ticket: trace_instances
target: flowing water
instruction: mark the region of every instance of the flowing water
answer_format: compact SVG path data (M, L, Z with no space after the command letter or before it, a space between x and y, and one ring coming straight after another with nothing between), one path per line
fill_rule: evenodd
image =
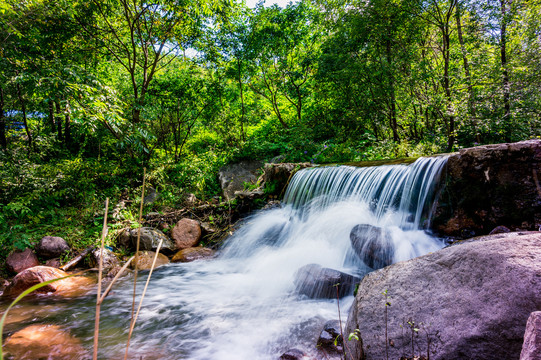
M295 293L294 274L302 266L312 263L360 276L371 270L351 251L350 230L357 224L368 224L384 228L391 236L394 247L393 261L405 260L441 248L444 244L424 230L428 224L435 182L447 158L420 158L414 164L358 168L346 166L311 168L299 171L293 178L287 190L282 207L259 212L247 219L241 228L226 242L217 259L167 265L154 271L130 347L131 359L154 359L237 360L276 359L289 348L297 347L317 355L315 345L320 331L325 321L338 318L337 299L313 300ZM127 277L118 284L102 306L100 333L100 359L122 359L130 319L132 280ZM65 325L91 349L93 333L95 296L89 295L74 302L56 303L45 320L36 315L33 321L46 321ZM339 299L344 322L354 296ZM143 271L138 286L140 294L146 279Z

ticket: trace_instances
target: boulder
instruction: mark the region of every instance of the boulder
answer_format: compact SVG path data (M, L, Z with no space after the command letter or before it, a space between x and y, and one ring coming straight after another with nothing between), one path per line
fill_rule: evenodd
M290 349L280 356L279 360L302 360L306 359L306 354L302 350L296 349Z
M36 266L25 270L15 276L11 282L4 291L3 297L16 297L25 290L37 284L47 281L68 276L69 274L59 269L45 266ZM79 276L72 277L56 281L46 285L34 291L34 293L53 293L68 296L75 295L86 290L93 282L90 278Z
M159 251L168 254L173 254L177 249L173 241L166 236L162 231L148 227L143 227L139 229L125 229L118 234L117 243L122 246L132 250L136 250L137 239L140 230L140 244L139 249L142 250L155 251L159 244L160 240L162 240L162 245Z
M317 346L322 348L326 350L335 351L342 351L343 342L342 333L339 320L331 320L326 322L323 329L320 334L317 342Z
M350 233L350 240L352 247L359 258L368 266L374 269L378 269L389 265L393 262L394 250L392 240L389 233L382 228L366 224L359 224L354 227Z
M522 349L520 357L520 360L537 360L541 359L541 311L537 311L531 313L528 319L524 336L524 340Z
M256 161L243 161L238 163L224 166L219 171L219 179L225 200L233 200L235 197L235 192L245 190L245 183L255 184L259 178L258 170L263 167L263 163Z
M54 236L44 236L39 242L36 249L39 256L46 259L55 258L59 257L70 250L70 249L67 243L63 238Z
M153 260L156 253L151 251L140 251L138 259L137 266L139 270L150 270L152 266ZM163 254L159 253L154 268L156 268L160 266L165 265L169 263L169 259ZM135 268L135 260L130 263L130 266L132 269Z
M16 332L7 338L4 345L4 351L7 358L12 358L20 360L52 359L59 360L86 359L90 359L89 354L78 339L74 337L57 325L42 325L34 324L26 327Z
M409 357L422 355L433 360L474 359L518 359L522 348L524 328L530 313L541 308L541 232L499 234L482 237L460 243L421 257L394 264L366 275L359 285L356 297L349 313L345 335L359 329L363 341L347 341L348 359L360 359L363 355L366 360L385 359L385 344L389 342L389 359L398 359L403 356ZM385 324L385 310L389 319ZM385 339L386 327L389 332ZM412 337L414 350L412 355ZM388 301L392 306L385 306Z
M465 149L449 157L442 179L445 185L435 205L435 210L432 222L432 228L443 235L463 238L472 234L479 235L487 234L499 224L512 229L537 230L541 224L541 139L513 143L488 145Z
M214 250L208 248L200 247L191 247L193 248L188 248L181 250L175 254L171 260L171 262L189 262L197 260L212 258L215 254Z
M9 254L6 260L6 267L9 272L17 274L21 272L26 269L40 265L37 257L32 250L27 248L23 251L19 250L16 250Z
M176 249L179 250L196 246L201 238L201 228L198 221L187 218L183 218L177 222L171 231L171 236L175 244Z
M113 269L117 268L120 264L120 262L116 255L110 250L104 247L103 252L103 272L107 274ZM90 265L95 268L99 268L100 259L101 255L100 249L94 249L90 255Z
M309 264L302 267L296 272L294 282L297 292L310 298L323 298L336 299L337 296L342 297L352 294L355 286L360 280L359 278L330 268L324 268L316 264Z

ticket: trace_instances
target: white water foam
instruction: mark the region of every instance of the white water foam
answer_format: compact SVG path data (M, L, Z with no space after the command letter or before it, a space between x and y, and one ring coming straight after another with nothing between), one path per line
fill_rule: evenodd
M295 294L294 273L302 266L313 263L359 276L371 270L351 251L350 231L356 224L368 224L384 228L390 233L395 248L394 261L402 261L441 248L443 243L421 229L428 216L434 181L445 162L445 158L426 158L408 166L399 165L370 168L337 167L306 169L296 174L288 188L283 207L260 212L251 217L226 243L217 259L183 264L171 264L155 270L135 331L130 352L132 358L215 360L241 360L276 359L286 350L297 347L317 356L316 341L324 322L338 318L337 299L314 300ZM117 354L122 354L131 304L131 281L127 278L103 304L100 343L100 358L116 358ZM92 343L92 313L83 309L68 317L75 328L89 327L85 341ZM343 322L354 297L349 296L340 300ZM143 287L144 276L138 288Z

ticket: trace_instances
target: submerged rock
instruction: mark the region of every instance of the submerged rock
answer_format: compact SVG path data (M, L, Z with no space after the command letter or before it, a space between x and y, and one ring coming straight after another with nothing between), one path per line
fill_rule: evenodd
M180 250L192 247L197 246L201 237L201 228L198 221L191 219L187 218L183 218L176 223L171 232L171 236L174 241L176 250Z
M307 359L304 351L297 349L290 349L280 356L279 360L302 360Z
M37 257L32 250L27 248L23 251L19 250L16 250L10 254L8 256L6 260L6 267L9 272L14 273L19 273L29 268L40 265Z
M394 251L391 236L385 229L367 224L359 224L354 227L350 234L350 238L351 244L355 252L366 265L374 269L378 269L390 265L393 261Z
M3 297L15 297L27 289L37 284L47 281L68 276L69 274L59 269L45 266L36 266L25 270L15 276L11 282L4 291ZM90 279L82 276L74 276L68 278L56 281L46 285L34 291L33 293L52 293L69 296L77 294L94 282Z
M150 270L156 253L151 251L140 251L138 258L137 266L139 270ZM160 266L165 265L169 263L169 259L163 254L159 253L154 268L156 268ZM135 268L135 260L130 263L130 268Z
M212 258L215 254L214 250L208 248L200 247L194 247L190 248L184 249L175 254L171 260L171 262L189 262L197 260Z
M19 360L53 359L57 360L90 359L89 354L78 339L74 337L57 325L30 325L16 332L7 338L3 347L7 358L11 358Z
M323 329L320 334L317 342L317 346L327 350L334 351L341 351L343 344L342 332L340 326L340 320L331 320L326 322Z
M330 268L324 268L316 264L309 264L302 267L296 272L294 282L296 290L299 294L305 295L311 298L333 298L346 296L352 294L355 286L360 280L359 278Z
M38 255L46 259L54 258L59 257L66 252L70 250L70 249L67 243L63 238L54 236L46 236L41 239L36 248Z
M364 355L366 360L385 359L385 329L388 328L388 338L395 346L388 347L389 359L397 359L404 355L411 356L413 333L415 356L426 355L428 350L431 360L478 359L489 360L518 359L521 351L525 326L530 313L541 308L541 232L500 234L478 238L474 241L467 241L418 258L394 264L366 275L360 283L356 297L349 314L345 334L349 334L359 328L364 346L354 340L347 342L347 348L352 352L347 359L358 359ZM388 313L388 320L385 324L385 308ZM416 332L410 331L412 327L420 330ZM386 307L386 300L392 305ZM388 298L383 295L386 290Z

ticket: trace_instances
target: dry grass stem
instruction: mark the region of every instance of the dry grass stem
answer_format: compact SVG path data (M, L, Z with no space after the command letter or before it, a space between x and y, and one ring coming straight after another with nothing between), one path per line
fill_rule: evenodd
M136 246L135 259L134 274L133 297L132 301L131 318L130 327L134 320L135 305L136 293L137 280L138 270L138 261L140 244L140 240L142 221L142 216L144 200L145 187L146 173L146 168L144 168L143 181L142 189L140 206L139 213L139 225Z
M100 305L101 304L107 295L108 295L114 284L126 269L129 265L134 259L136 257L132 256L123 266L115 276L111 282L103 293L99 300Z
M106 201L104 219L102 233L100 251L100 255L98 273L98 287L97 291L96 312L95 319L94 340L93 359L97 360L98 341L99 333L100 312L101 304L101 287L103 267L103 252L105 239L107 232L107 219L109 203L109 198L107 198Z
M154 269L160 249L162 245L163 240L160 240L160 242L157 248L152 264L145 286L143 290L139 304L134 318L130 325L130 329L129 331L126 349L124 360L127 360L130 342L131 336L133 332L134 327L143 302L148 286Z

